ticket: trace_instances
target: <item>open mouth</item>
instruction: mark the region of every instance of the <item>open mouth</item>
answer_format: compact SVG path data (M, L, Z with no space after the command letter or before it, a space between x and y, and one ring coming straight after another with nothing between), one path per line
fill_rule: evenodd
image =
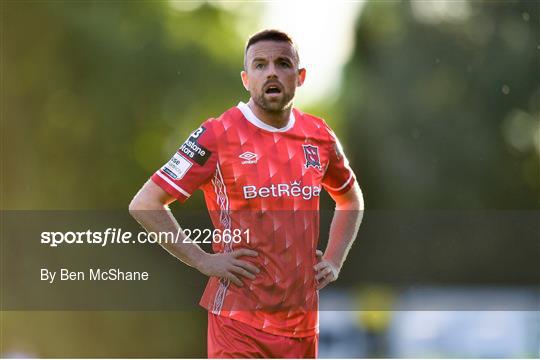
M279 87L275 86L270 86L266 88L265 93L268 94L279 94L281 93L281 89Z

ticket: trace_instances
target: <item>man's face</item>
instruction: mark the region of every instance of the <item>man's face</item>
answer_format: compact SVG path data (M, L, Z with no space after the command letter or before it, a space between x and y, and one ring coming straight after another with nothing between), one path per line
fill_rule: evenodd
M279 112L291 107L295 93L296 87L302 85L305 78L305 69L298 69L298 60L292 45L286 42L276 41L260 41L250 46L247 52L245 62L245 70L241 74L244 86L250 93L251 97L256 104L267 112Z

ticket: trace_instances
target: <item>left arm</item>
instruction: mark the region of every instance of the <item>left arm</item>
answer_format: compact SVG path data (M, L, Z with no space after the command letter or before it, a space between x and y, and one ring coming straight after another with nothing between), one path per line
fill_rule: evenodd
M364 202L361 190L356 180L352 188L345 193L340 195L330 195L336 203L336 208L331 225L328 243L324 255L317 250L319 262L314 267L318 284L317 289L319 290L323 288L331 282L336 280L351 247L357 235L362 218L364 209Z

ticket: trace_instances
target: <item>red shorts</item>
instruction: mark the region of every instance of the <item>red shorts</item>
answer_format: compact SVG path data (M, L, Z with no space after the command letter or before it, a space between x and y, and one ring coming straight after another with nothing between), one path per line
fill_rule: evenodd
M297 338L274 335L255 328L246 324L230 318L213 314L214 313L208 312L208 358L317 358L318 335L301 338Z

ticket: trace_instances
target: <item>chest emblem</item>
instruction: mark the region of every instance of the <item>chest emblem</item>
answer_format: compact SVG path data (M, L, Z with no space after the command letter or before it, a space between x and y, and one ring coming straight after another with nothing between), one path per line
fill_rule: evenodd
M305 168L313 167L319 170L321 170L321 166L318 147L313 145L308 145L304 144L303 147L304 154L305 158Z

